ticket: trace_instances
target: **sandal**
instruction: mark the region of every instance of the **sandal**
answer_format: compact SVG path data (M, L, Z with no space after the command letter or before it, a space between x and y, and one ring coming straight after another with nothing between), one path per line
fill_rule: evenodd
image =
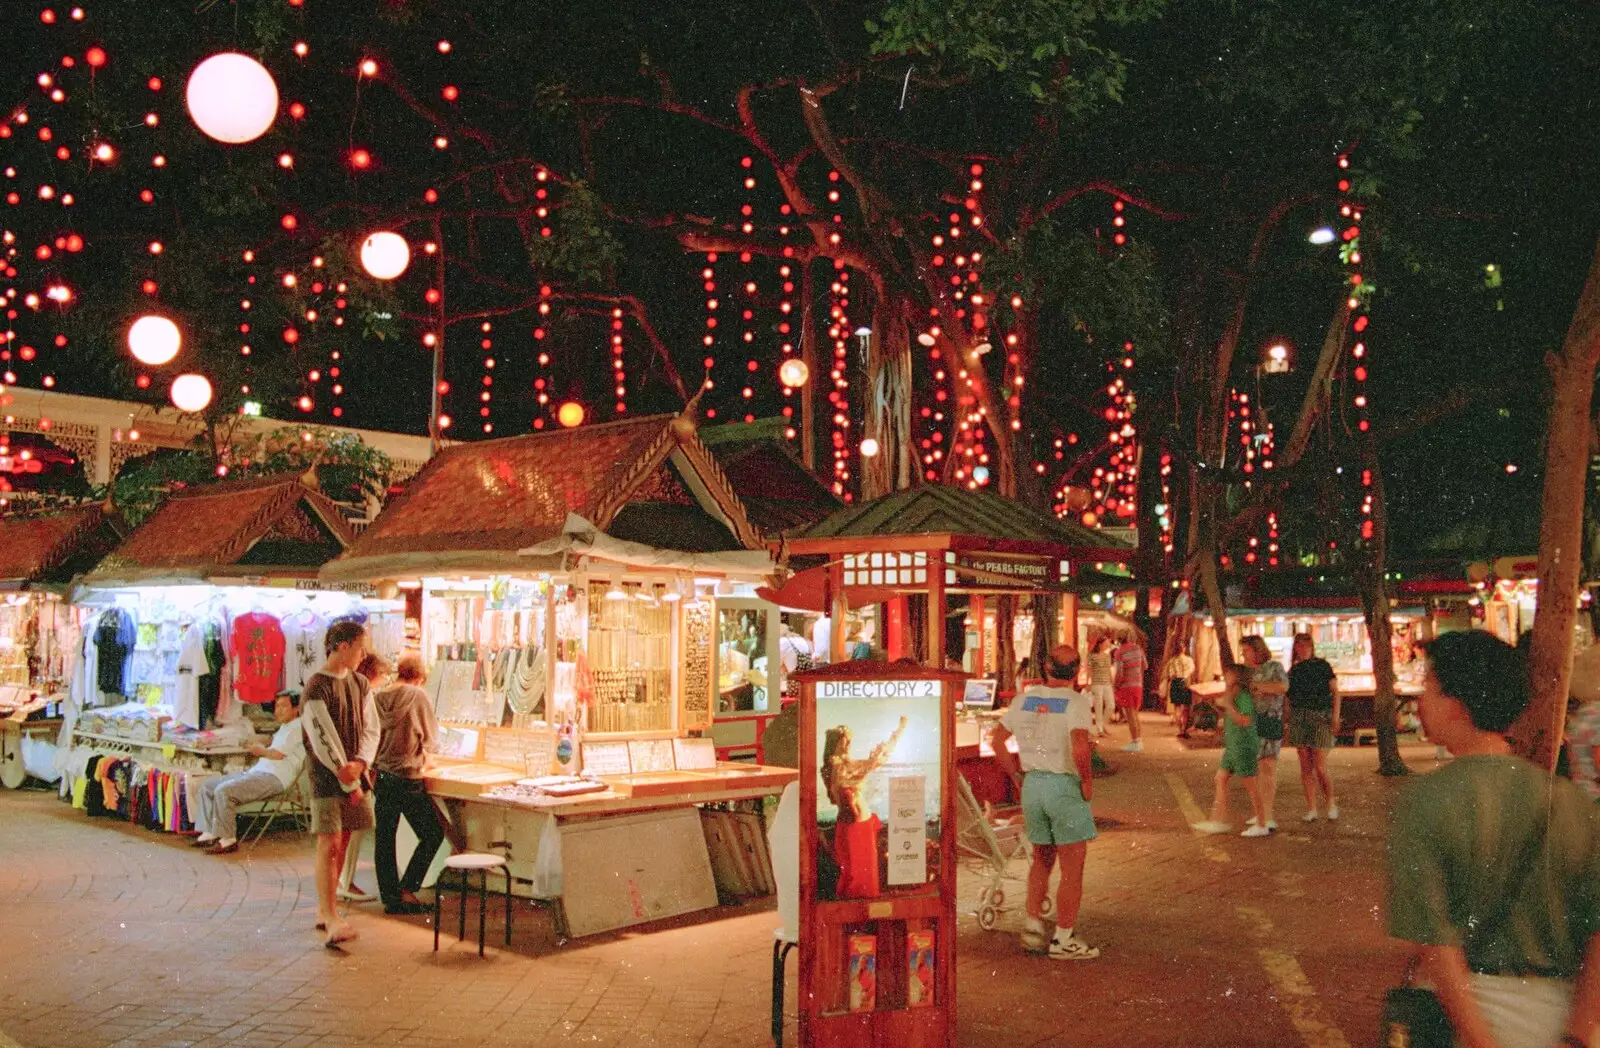
M335 928L330 930L324 945L328 948L336 948L343 943L358 938L358 932L347 922L342 922Z

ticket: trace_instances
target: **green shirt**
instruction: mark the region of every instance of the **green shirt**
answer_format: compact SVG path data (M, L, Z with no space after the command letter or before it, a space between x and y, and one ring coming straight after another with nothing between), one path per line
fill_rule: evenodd
M1248 719L1246 724L1240 726L1231 715L1224 714L1224 724L1223 735L1225 753L1243 755L1260 751L1260 742L1256 730L1255 719L1257 708L1254 698L1248 691L1241 691L1234 697L1234 705L1237 712Z
M1532 765L1511 756L1464 757L1410 784L1398 800L1389 843L1389 931L1393 937L1424 945L1464 947L1470 969L1483 973L1576 977L1587 941L1600 929L1600 809L1569 781L1549 777ZM1507 891L1515 895L1504 921L1475 935L1470 930L1493 919ZM1531 868L1517 868L1534 835L1549 825Z

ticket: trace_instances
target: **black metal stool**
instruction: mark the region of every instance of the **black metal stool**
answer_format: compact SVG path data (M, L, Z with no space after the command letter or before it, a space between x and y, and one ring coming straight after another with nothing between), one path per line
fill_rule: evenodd
M774 937L772 968L772 1003L771 1026L772 1039L776 1048L782 1048L784 1023L784 1009L786 963L789 953L797 948L798 943L786 938L783 930L779 928Z
M478 893L480 906L479 919L478 952L480 957L484 955L487 903L487 872L496 868L505 875L504 901L505 923L505 945L510 946L512 933L512 910L511 875L507 859L500 855L484 853L463 853L448 857L444 866L458 874L456 889L459 893L458 916L458 941L464 941L466 924L466 900L470 887L470 873L476 871L479 875ZM434 951L438 952L443 893L447 889L442 880L436 883L433 914L434 934Z

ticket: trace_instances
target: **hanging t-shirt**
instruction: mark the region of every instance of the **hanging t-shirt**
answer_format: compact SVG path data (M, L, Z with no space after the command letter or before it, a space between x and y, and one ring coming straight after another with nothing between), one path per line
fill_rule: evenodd
M205 654L203 625L195 623L184 633L178 657L174 705L174 719L180 724L197 729L204 727L199 698L199 676L207 670Z
M286 644L279 621L273 616L259 612L250 612L236 618L233 625L229 650L234 669L234 690L242 701L261 704L273 702L281 687Z
M103 613L96 627L94 638L97 651L97 684L100 692L118 695L127 695L125 680L129 661L137 639L134 620L124 609L112 608Z

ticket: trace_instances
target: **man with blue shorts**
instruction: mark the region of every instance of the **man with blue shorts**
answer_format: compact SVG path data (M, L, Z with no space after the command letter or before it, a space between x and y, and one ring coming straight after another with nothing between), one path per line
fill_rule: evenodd
M1096 836L1091 810L1092 782L1089 732L1092 726L1091 699L1070 687L1078 674L1079 656L1073 646L1061 645L1051 650L1045 663L1045 684L1028 686L1009 707L994 731L992 745L997 759L1020 785L1026 832L1034 850L1028 880L1027 915L1021 939L1024 950L1063 960L1093 959L1100 951L1073 933L1081 901L1087 843ZM1052 937L1043 913L1051 872L1059 861L1060 875L1056 903L1057 926ZM1011 753L1008 742L1015 737L1018 753Z

